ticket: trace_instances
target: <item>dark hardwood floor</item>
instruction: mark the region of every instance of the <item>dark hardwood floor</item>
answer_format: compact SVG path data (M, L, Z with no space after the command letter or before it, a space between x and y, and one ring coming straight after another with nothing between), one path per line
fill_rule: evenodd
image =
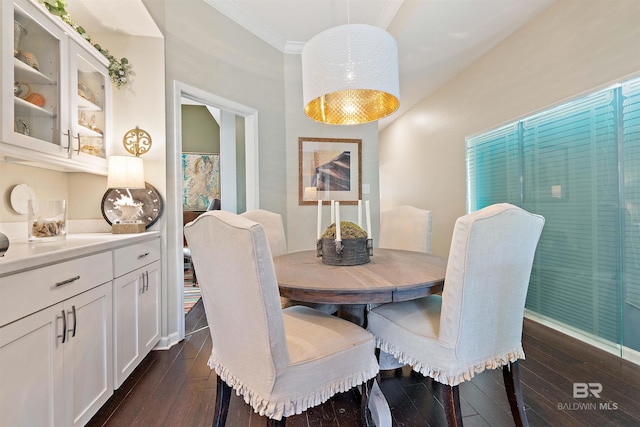
M640 367L531 321L525 319L523 343L527 358L520 363L522 389L530 426L640 426ZM90 422L88 426L211 426L213 418L216 376L206 365L211 350L211 339L206 324L203 307L200 301L186 317L187 339L168 350L151 352L123 385ZM381 387L391 407L394 426L446 426L438 385L405 367L398 373L384 373L381 377ZM513 426L503 383L501 369L485 372L460 385L461 406L465 426ZM357 395L352 391L335 396L324 404L299 415L287 418L287 427L361 426ZM233 427L265 426L266 419L255 414L243 400L233 394L226 426ZM573 383L592 383L591 388L597 393L597 383L603 385L599 397L573 398ZM578 396L585 389L578 386Z

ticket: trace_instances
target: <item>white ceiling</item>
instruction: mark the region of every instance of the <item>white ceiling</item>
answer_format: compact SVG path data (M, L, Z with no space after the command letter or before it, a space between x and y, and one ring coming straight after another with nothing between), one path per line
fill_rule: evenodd
M398 44L400 79L400 108L396 113L380 122L381 129L401 115L512 33L552 4L556 0L202 0L284 53L300 53L305 42L323 30L347 23L366 23L384 28L394 36ZM68 9L73 18L87 29L118 31L136 35L159 36L157 28L153 25L140 0L68 0Z

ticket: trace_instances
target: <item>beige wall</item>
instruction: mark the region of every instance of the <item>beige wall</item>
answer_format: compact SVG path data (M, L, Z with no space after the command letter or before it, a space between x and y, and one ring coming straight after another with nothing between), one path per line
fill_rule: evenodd
M0 223L27 222L26 214L19 214L12 209L10 203L10 194L14 187L19 184L27 184L33 189L36 196L41 199L63 199L68 200L69 191L68 184L65 174L60 172L7 162L0 161L0 193L2 196L2 202L0 205ZM67 208L69 217L71 217L71 210L76 208L69 203ZM25 224L24 234L23 238L27 238L27 229Z
M160 37L132 37L114 34L108 34L103 45L107 44L112 52L117 52L119 56L127 57L132 64L134 74L131 84L119 89L113 89L114 145L114 155L128 155L122 144L122 139L126 132L138 126L148 132L152 139L152 145L149 151L143 155L145 174L145 180L152 185L166 198L166 139L164 76L164 66L165 62L164 49L164 40ZM152 228L163 230L166 223L166 212ZM102 192L106 191L106 182Z
M201 0L144 0L145 5L165 37L165 90L167 94L166 112L167 158L167 183L177 189L175 180L179 178L174 156L182 150L176 143L174 112L174 85L176 81L254 109L258 111L260 204L263 208L284 213L286 204L284 159L285 148L282 53L263 42ZM181 218L176 218L180 210L178 194L168 195L169 215L173 215L167 234L167 275L169 286L166 296L166 329L162 334L171 336L170 341L176 338L184 316L180 303L182 268L180 264L182 248Z
M67 200L67 214L69 220L102 219L101 209L100 208L102 197L106 189L106 177L85 173L67 173L35 167L0 161L0 190L2 194L3 202L0 206L0 223L6 223L27 222L26 214L18 214L11 208L10 201L11 190L18 184L28 184L33 190L38 199L62 199ZM23 236L16 236L26 238L26 227Z
M465 137L481 132L611 83L640 71L640 2L636 0L588 0L560 0L526 26L507 39L380 133L380 161L381 205L383 211L397 205L410 204L433 211L433 231L432 252L447 256L455 219L466 212L465 163Z
M166 62L166 91L172 95L174 80L258 110L259 115L260 163L260 203L267 209L284 212L286 196L282 190L285 184L285 172L279 163L284 156L285 149L284 134L284 117L282 53L257 38L201 0L143 1L165 36ZM172 112L167 108L168 134L174 141ZM168 108L174 100L167 98Z

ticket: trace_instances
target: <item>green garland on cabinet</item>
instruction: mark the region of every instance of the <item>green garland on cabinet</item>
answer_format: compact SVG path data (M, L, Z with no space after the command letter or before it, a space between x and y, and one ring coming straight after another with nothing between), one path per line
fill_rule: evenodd
M44 5L51 14L58 16L67 24L73 28L85 39L90 43L104 56L108 59L109 63L108 71L112 82L119 88L127 84L129 76L132 74L131 66L127 58L116 59L108 50L95 43L91 42L91 38L82 27L77 25L71 18L69 14L66 10L66 2L63 0L37 0Z

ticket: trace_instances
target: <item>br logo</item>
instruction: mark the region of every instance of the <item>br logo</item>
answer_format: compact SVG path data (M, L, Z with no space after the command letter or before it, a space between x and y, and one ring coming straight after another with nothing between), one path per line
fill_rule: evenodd
M596 398L600 398L600 394L602 391L603 387L601 383L573 383L573 398L586 398L590 396L594 396Z

